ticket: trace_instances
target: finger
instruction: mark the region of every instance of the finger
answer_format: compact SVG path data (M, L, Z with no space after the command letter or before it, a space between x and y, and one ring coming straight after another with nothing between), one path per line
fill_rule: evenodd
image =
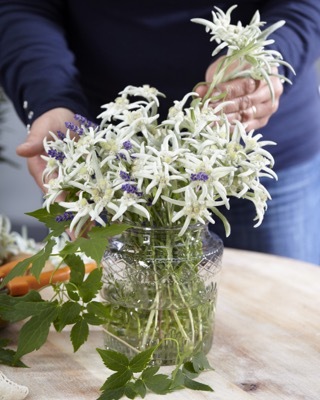
M276 111L277 106L272 104L271 101L269 101L255 105L253 105L245 110L241 110L237 112L226 114L229 122L233 124L236 120L241 122L245 125L247 130L256 129L260 128L266 125L274 111Z
M214 90L217 93L225 93L225 97L222 99L226 101L229 100L233 100L237 98L249 96L248 95L255 92L259 85L259 81L255 81L254 79L250 78L238 78L224 83L218 84Z
M36 156L28 158L27 165L28 163L28 168L31 175L33 177L35 181L42 191L43 193L47 192L43 184L42 173L45 167L46 163L39 155Z
M35 137L31 132L26 138L26 141L18 146L16 149L17 156L18 155L22 157L31 157L35 156L40 153L43 153L44 149L43 146L43 138L39 139L36 135Z

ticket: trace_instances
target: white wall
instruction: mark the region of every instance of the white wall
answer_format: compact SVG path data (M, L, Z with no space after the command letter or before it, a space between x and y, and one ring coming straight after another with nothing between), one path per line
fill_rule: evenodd
M0 163L0 214L8 216L12 223L13 229L20 232L22 224L28 227L29 236L40 240L47 234L44 226L35 219L24 214L27 212L33 211L41 207L42 203L42 195L40 190L29 173L27 167L26 160L16 155L15 150L18 144L22 143L26 135L26 128L18 118L10 102L5 108L4 122L1 126L1 132L0 139L1 143L4 148L2 155L12 160L18 164L18 167L14 167L6 163Z

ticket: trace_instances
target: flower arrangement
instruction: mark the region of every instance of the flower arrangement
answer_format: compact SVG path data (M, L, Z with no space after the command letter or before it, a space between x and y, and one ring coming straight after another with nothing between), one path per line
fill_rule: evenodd
M216 85L221 82L238 77L250 76L257 80L265 80L269 85L270 93L273 98L273 88L269 76L274 74L273 68L282 64L288 66L279 53L264 47L273 42L266 37L285 22L280 21L262 32L259 27L263 25L257 12L248 26L232 25L230 21L231 7L226 14L219 10L213 13L213 22L196 18L192 21L205 25L212 35L212 40L220 43L213 54L228 46L228 53L223 59L205 97L201 99L195 92L187 93L181 101L175 101L164 121L159 121L159 98L165 96L155 88L145 85L141 87L127 86L114 101L102 106L105 110L99 116L101 122L98 127L80 115L74 117L81 124L67 123L67 133L51 133L53 139L45 142L47 167L44 173L45 186L47 190L44 205L49 212L51 204L64 192L66 199L59 204L67 210L61 218L70 220L70 229L78 236L89 221L94 221L104 226L109 222L124 221L130 224L157 226L181 225L181 235L191 223L215 222L214 217L222 219L228 236L230 229L228 222L219 209L222 205L229 209L229 197L236 197L246 199L254 203L257 215L256 227L262 222L269 194L260 181L261 176L276 177L272 169L274 160L264 146L274 144L269 141L260 141L261 135L246 131L245 125L238 121L231 125L223 111L226 101L213 108L212 103L217 100L212 94ZM238 66L231 71L229 67L236 62Z
M233 78L249 76L268 83L271 98L275 97L269 76L274 75L285 81L287 77L277 74L277 67L281 65L291 68L282 58L280 53L266 47L273 42L267 36L283 25L283 20L262 31L263 24L257 11L247 26L231 24L232 6L226 13L217 8L212 12L213 20L193 19L204 26L218 45L212 55L225 48L227 52L221 61L205 96L201 98L196 92L187 93L181 101L175 101L164 120L160 120L159 105L164 94L149 85L139 87L127 86L113 102L103 105L99 126L76 114L75 121L66 123L66 132L51 132L52 139L44 141L46 166L43 177L47 191L42 209L30 214L47 224L51 231L42 250L20 264L3 280L2 285L31 266L29 271L38 277L46 260L53 255L56 238L66 230L71 231L75 239L66 243L58 252L61 262L71 266L71 282L52 286L55 294L51 300L43 300L38 293L31 292L25 297L26 311L21 313L23 301L19 300L20 315L31 317L22 328L15 360L27 353L40 347L45 341L51 324L59 331L72 324L70 337L75 351L87 340L90 324L102 325L112 339L121 331L120 343L134 352L130 355L110 349L98 350L106 366L115 372L103 385L101 398L119 399L124 395L130 398L145 396L147 389L162 394L184 387L202 390L213 390L193 380L202 370L210 368L203 354L203 338L208 337L206 347L210 342L213 319L208 318L215 308L217 282L215 262L207 252L203 263L202 226L221 218L228 236L231 227L221 211L222 206L230 208L230 197L246 199L254 204L256 211L255 226L261 225L270 195L260 181L261 177L275 178L273 156L264 148L274 142L262 140L261 135L247 129L240 121L229 122L224 111L224 94L215 94L217 84ZM176 366L170 377L157 373L159 366L150 365L165 340L176 344ZM8 320L15 320L16 301L1 296L0 314ZM104 265L85 276L82 254ZM146 231L143 236L135 236L132 226ZM113 261L115 249L126 249L120 257ZM129 242L124 246L118 238L123 232ZM208 286L201 278L204 271L210 275ZM151 229L165 229L166 234L158 236ZM137 343L130 342L134 329L137 334ZM122 303L114 313L113 301ZM138 248L138 263L132 258ZM102 302L95 300L101 289ZM143 306L141 292L149 306ZM125 321L126 326L116 327L118 322ZM140 268L133 272L132 266L138 264ZM105 250L108 239L111 247Z

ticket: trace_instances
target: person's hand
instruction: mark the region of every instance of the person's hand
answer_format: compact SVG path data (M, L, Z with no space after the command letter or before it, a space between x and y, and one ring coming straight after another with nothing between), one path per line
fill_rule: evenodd
M45 162L41 157L44 152L43 141L45 137L50 137L49 131L56 133L58 130L65 131L65 121L73 121L74 114L71 110L64 108L56 108L46 112L36 119L31 126L30 131L25 142L21 144L17 147L16 151L19 156L26 157L29 171L42 191L45 192L42 180L42 174L45 167Z
M247 130L258 129L266 125L274 112L278 109L280 97L283 91L283 86L279 78L271 75L270 79L273 85L275 97L273 103L269 88L265 81L258 81L251 78L239 78L218 84L214 90L214 94L225 93L227 95L220 101L232 101L233 103L225 106L224 111L231 123L235 120L238 120L245 124ZM220 58L210 65L206 72L206 82L211 82L221 58ZM207 93L208 86L202 85L196 89L197 93L202 97ZM219 103L213 103L212 106L215 106Z

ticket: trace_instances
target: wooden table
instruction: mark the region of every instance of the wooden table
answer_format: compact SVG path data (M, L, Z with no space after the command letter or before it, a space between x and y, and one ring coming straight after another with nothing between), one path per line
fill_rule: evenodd
M214 343L208 358L216 371L203 373L198 380L211 385L215 389L214 393L197 392L188 390L179 391L167 396L147 395L146 399L195 400L199 399L222 400L320 400L320 267L284 258L251 252L226 249L223 261L224 264L217 309L217 317ZM59 334L52 332L47 343L37 352L25 356L24 361L32 368L20 369L0 366L1 370L12 380L29 387L30 391L27 400L96 400L99 395L99 388L106 378L108 372L95 350L96 347L102 347L102 332L93 330L87 343L74 355L66 333ZM5 336L11 333L14 338L19 325L13 325L0 335Z

